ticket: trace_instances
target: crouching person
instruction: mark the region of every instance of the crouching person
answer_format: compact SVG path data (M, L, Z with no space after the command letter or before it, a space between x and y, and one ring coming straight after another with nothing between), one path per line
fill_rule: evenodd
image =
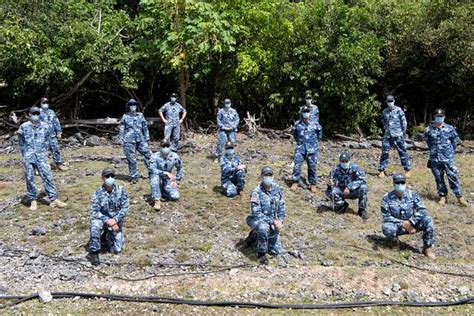
M398 241L398 236L408 234L414 234L420 231L423 231L423 254L431 259L435 259L435 255L432 249L434 242L434 228L432 219L427 214L426 208L418 194L416 192L406 189L406 177L402 174L395 174L393 177L394 190L384 195L381 206L381 210L383 217L383 234L393 241Z
M285 203L282 192L279 186L273 182L273 170L269 167L263 167L261 174L261 183L251 192L251 213L247 218L247 223L250 227L251 231L245 242L247 246L257 243L256 248L259 262L262 264L268 264L267 254L274 256L278 256L281 252L282 248L280 238L280 234L286 215Z
M107 168L102 171L102 179L104 182L100 188L95 192L92 198L90 208L91 219L90 226L90 230L89 253L87 257L92 264L96 266L100 264L99 257L99 253L101 246L101 237L104 231L106 232L106 238L109 251L117 254L121 252L124 246L123 220L127 216L129 204L127 192L124 187L115 184L115 171L111 168Z
M234 154L234 150L235 144L231 142L228 142L225 147L225 155L221 157L220 161L221 171L221 190L223 194L227 197L233 197L241 193L245 186L246 170L246 166L242 164L239 156Z

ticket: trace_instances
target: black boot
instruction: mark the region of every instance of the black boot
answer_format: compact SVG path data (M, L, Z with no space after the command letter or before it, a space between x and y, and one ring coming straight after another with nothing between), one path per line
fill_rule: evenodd
M100 265L99 252L89 251L88 255L86 257L90 262L93 266L98 266Z
M269 261L265 253L258 253L257 257L259 261L259 263L263 265L267 265L269 262Z
M363 209L359 209L358 211L358 215L364 220L367 220L368 218L368 214L367 210Z

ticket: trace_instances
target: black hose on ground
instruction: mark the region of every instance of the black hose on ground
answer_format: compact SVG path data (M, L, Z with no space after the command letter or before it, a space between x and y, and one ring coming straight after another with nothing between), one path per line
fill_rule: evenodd
M51 294L54 299L70 298L99 299L105 299L115 301L138 302L144 302L164 304L185 305L212 307L228 307L251 308L286 309L332 309L355 308L378 307L390 306L401 307L444 307L469 304L474 303L474 297L470 297L455 301L428 302L400 301L362 301L335 303L317 304L278 304L249 302L227 301L213 301L189 300L176 298L149 296L135 296L93 293L65 292L52 292ZM6 308L39 298L39 293L26 296L0 296L0 300L6 300L17 299L17 301L2 305L0 309Z

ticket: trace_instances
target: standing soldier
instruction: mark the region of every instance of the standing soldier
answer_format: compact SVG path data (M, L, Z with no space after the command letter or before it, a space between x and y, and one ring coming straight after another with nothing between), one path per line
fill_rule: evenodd
M40 109L36 106L32 106L29 111L29 115L30 121L21 124L18 131L19 137L19 142L23 159L24 176L26 180L27 192L27 198L31 203L30 210L37 211L37 202L38 194L35 182L35 170L37 170L42 180L45 190L50 202L51 207L65 208L67 204L57 199L57 191L53 179L51 168L48 162L48 152L50 148L50 144L52 137L52 130L48 124L40 121Z
M225 155L222 156L220 160L221 172L221 190L225 196L229 197L233 197L241 193L245 186L246 166L242 164L239 156L234 154L235 143L228 142L225 147Z
M165 140L172 143L171 149L176 152L177 151L180 138L181 130L180 126L183 122L187 114L186 108L185 110L180 103L176 102L178 96L174 93L172 93L170 98L170 102L168 102L162 106L159 110L159 114L162 120L165 125L164 134ZM180 117L180 113L182 113L181 119Z
M107 168L102 171L102 178L103 184L96 191L92 197L90 208L90 231L89 252L87 257L91 263L96 266L100 264L98 255L101 247L101 237L103 232L106 231L106 237L109 251L118 254L123 250L125 239L123 229L123 223L124 219L128 214L129 202L127 193L124 187L115 184L115 172L112 168Z
M153 155L153 158L151 168L151 180L150 182L151 186L152 198L154 202L154 209L158 211L161 209L161 197L163 196L169 200L176 201L180 199L179 188L179 184L184 175L184 170L182 160L176 152L172 152L170 148L170 143L165 139L161 144L161 149ZM172 174L173 168L176 168L176 175Z
M58 169L62 171L66 171L67 167L63 163L59 149L58 139L61 139L62 133L61 125L58 118L56 114L53 110L49 108L49 102L47 98L42 98L40 102L41 107L40 120L48 124L52 130L51 135L50 147L52 154L54 163L55 163Z
M332 199L334 210L338 212L344 212L349 206L345 199L359 199L358 214L361 218L366 219L368 218L367 207L367 201L368 189L366 177L364 172L357 164L350 162L351 156L348 152L342 152L339 157L339 164L333 168L330 175L326 196Z
M305 105L301 112L302 119L298 120L295 124L293 132L294 139L296 140L297 145L295 149L294 165L291 190L295 191L297 189L301 174L301 168L304 161L307 161L308 171L308 177L311 192L315 193L317 189L316 188L317 177L316 172L316 167L319 151L319 142L322 137L322 127L317 123L311 122L311 109Z
M456 147L460 142L458 135L454 127L448 124L444 123L445 117L445 111L442 109L436 109L433 114L434 116L434 122L425 130L424 138L430 150L430 156L428 166L431 169L435 179L438 192L440 197L439 204L445 205L447 201L447 189L444 178L445 172L451 189L457 198L461 206L467 207L469 205L462 195L459 178L458 170L455 164L454 158Z
M273 170L269 167L263 167L261 174L261 183L251 192L251 212L246 221L250 227L251 231L245 242L247 246L257 243L256 248L258 259L261 264L268 264L267 254L274 256L278 256L282 250L280 234L286 215L285 203L281 189L273 180Z
M392 95L388 95L386 101L388 106L382 111L382 118L384 130L384 135L382 143L382 153L380 158L380 162L378 170L379 172L379 178L385 178L385 170L388 164L389 152L392 147L395 147L399 154L402 166L404 167L406 177L411 177L411 166L410 159L407 152L407 149L404 137L405 137L407 127L407 123L404 111L399 107L395 105L395 99Z
M126 107L127 113L124 114L120 122L119 142L124 146L124 151L127 161L129 169L129 174L132 182L136 183L140 176L137 166L136 153L137 151L143 155L145 164L150 174L150 160L152 157L152 153L149 147L150 136L149 133L148 126L143 114L137 111L137 102L135 99L131 99L127 102Z
M305 97L305 105L301 106L300 111L305 107L305 106L310 108L311 112L311 114L310 118L312 122L319 124L319 110L317 105L312 103L313 100L311 95L309 94L308 93Z
M231 101L228 97L224 101L224 108L219 109L217 116L218 137L218 141L216 149L216 162L218 162L222 154L223 149L225 144L229 142L236 143L236 135L239 122L239 116L236 110L231 107Z
M393 174L393 180L394 190L384 195L381 205L381 210L383 217L383 227L382 225L383 234L394 241L398 241L398 235L413 234L423 230L423 254L431 259L435 259L435 255L432 249L434 242L434 228L432 219L427 214L426 208L418 194L416 192L406 189L406 177L402 174Z

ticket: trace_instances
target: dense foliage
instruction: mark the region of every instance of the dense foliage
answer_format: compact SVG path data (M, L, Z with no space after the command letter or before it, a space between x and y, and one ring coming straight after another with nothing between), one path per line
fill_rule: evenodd
M362 0L326 0L302 1L268 0L203 1L191 0L64 0L60 1L0 0L0 76L9 86L0 90L1 103L11 109L20 109L32 104L46 94L64 119L117 116L123 112L125 100L131 97L138 98L147 116L157 116L157 108L167 100L170 92L179 92L194 124L206 125L212 119L225 96L230 96L237 110L245 116L247 111L260 117L263 125L282 129L292 124L306 92L313 94L319 106L326 135L336 132L378 133L380 112L386 94L391 93L405 109L412 126L429 123L431 109L445 107L450 118L466 135L472 133L473 52L474 6L472 1Z

